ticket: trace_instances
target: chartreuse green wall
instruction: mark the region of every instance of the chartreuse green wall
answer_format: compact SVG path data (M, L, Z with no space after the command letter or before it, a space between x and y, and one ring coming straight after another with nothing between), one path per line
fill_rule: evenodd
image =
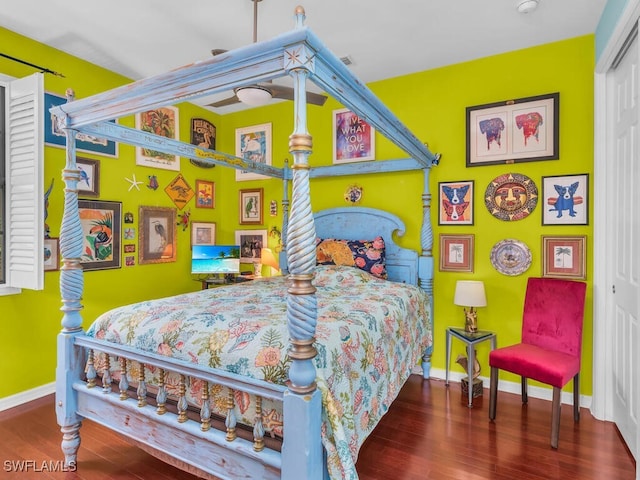
M487 212L482 197L487 184L500 173L511 172L526 174L539 184L542 176L593 172L593 39L591 35L370 84L371 88L432 151L444 154L440 165L432 170L430 180L431 192L437 192L438 181L475 180L475 225L460 227L437 227L437 198L433 199L435 275L435 344L433 364L436 371L444 369L444 338L446 325L462 325L462 311L451 303L457 279L484 279L489 305L479 310L480 328L496 330L500 346L517 341L526 276L541 274L541 235L587 235L590 253L592 227L541 227L540 204L530 217L516 223L498 221ZM465 107L560 91L560 160L465 168ZM3 359L0 365L0 399L55 381L55 337L60 328L59 272L45 273L45 290L0 298L2 333L0 343ZM268 229L281 226L281 205L275 218L269 215L268 202L281 199L282 181L274 180L235 182L235 171L223 168L201 169L182 158L182 173L193 188L196 179L212 179L216 185L215 209L197 209L190 202L191 221L216 221L218 243L233 242L236 229ZM177 230L178 255L175 264L136 265L119 269L86 272L83 315L86 327L100 311L127 302L196 290L200 285L189 276L189 231ZM397 242L409 248L420 249L422 173L413 172L313 180L311 185L313 210L346 205L342 195L352 183L364 187L362 206L387 209L399 215L406 223L406 235ZM178 172L135 166L134 148L120 144L118 159L88 155L101 161L100 200L123 201L123 212L131 211L138 221L138 205L173 206L163 189ZM46 90L61 94L70 86L79 98L129 82L124 78L0 28L0 43L15 46L10 54L64 73L65 79L46 75ZM265 123L272 123L274 166L281 166L289 156L287 140L293 129L291 102L282 102L221 117L190 105L180 105L180 137L188 140L190 117L203 115L217 125L217 149L233 154L235 147L235 129ZM476 249L474 274L438 272L438 233L474 233ZM496 242L506 238L516 238L528 244L535 258L529 271L519 277L506 277L496 272L489 263L489 251ZM332 111L342 107L330 98L324 107L309 106L308 128L314 139L312 165L330 165L332 156ZM63 196L60 172L65 162L62 149L46 148L45 185L55 178L47 220L55 237L59 234ZM264 188L264 226L239 226L238 221L238 191L245 188ZM585 330L582 394L591 394L591 298L589 294ZM394 144L376 135L376 158L381 160L405 157ZM133 174L146 183L148 174L156 174L161 187L155 192L142 185L139 192L123 179ZM0 59L0 72L18 77L30 74L32 70ZM486 375L486 345L477 348ZM460 345L454 345L454 355L464 352ZM276 239L269 237L269 246L276 247ZM591 261L587 261L589 280L591 276ZM121 122L133 126L132 117Z

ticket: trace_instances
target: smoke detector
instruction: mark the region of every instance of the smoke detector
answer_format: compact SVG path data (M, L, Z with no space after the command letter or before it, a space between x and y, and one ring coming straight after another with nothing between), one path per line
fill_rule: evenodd
M529 13L533 11L537 8L539 0L518 0L517 3L516 7L518 12L524 14L525 14Z

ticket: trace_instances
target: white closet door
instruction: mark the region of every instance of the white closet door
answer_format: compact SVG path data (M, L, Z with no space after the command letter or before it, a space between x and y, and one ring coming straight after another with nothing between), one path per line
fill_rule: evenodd
M638 74L639 56L637 34L626 46L626 52L613 71L609 82L609 97L613 111L611 117L610 146L606 191L602 193L606 201L607 245L604 253L607 257L609 309L607 316L607 322L612 330L612 354L613 418L630 450L637 459L638 418L640 359L636 342L638 335L638 321L640 301L640 195L640 154L638 130L640 112L638 107L640 82Z

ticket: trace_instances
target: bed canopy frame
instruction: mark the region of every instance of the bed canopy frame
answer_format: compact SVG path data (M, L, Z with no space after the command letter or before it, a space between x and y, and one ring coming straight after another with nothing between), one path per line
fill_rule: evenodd
M80 176L76 161L76 133L81 132L140 147L152 146L156 150L203 162L245 170L281 179L285 185L283 243L286 250L286 266L291 282L287 302L287 319L290 335L290 386L283 390L284 416L296 419L295 425L285 425L285 441L282 447L281 478L323 478L323 453L320 438L321 397L315 383L314 342L317 309L313 273L316 261L314 219L310 204L309 185L310 178L385 172L421 170L424 174L423 205L423 224L421 232L421 254L418 261L418 284L431 295L433 288L432 232L430 222L429 170L440 160L372 93L304 24L305 12L301 6L295 9L295 29L270 40L256 43L140 81L83 99L74 100L72 91L67 92L68 103L50 109L61 122L66 133L65 202L60 237L62 264L60 282L63 315L61 332L58 337L58 356L56 398L57 419L63 434L62 446L66 463L75 463L80 440L79 431L81 422L89 410L83 397L79 397L77 382L84 370L85 353L81 346L92 346L82 329L81 302L84 281L80 258L82 254L82 231L78 211L78 186ZM289 139L289 150L293 158L292 165L278 168L119 125L110 120L277 78L290 75L294 89L294 130ZM307 129L307 108L305 84L309 80L364 119L409 155L406 159L366 162L310 168L308 159L312 151L312 138ZM427 351L423 359L424 376L428 378L431 352ZM289 181L292 185L290 208L287 194Z

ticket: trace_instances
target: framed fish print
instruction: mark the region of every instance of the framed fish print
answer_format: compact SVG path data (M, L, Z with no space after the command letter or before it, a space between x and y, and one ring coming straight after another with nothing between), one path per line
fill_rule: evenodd
M559 93L547 94L475 106L466 108L466 167L496 164L508 164L517 162L555 160L559 158Z
M474 181L459 181L455 182L439 182L439 201L438 205L439 211L438 225L473 225L474 221L474 195Z

